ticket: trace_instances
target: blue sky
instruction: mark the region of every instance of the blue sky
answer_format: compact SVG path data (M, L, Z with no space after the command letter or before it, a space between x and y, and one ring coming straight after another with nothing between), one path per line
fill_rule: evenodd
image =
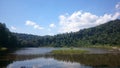
M120 1L118 0L0 0L0 22L5 23L8 28L13 32L23 33L39 35L41 36L46 35L54 35L59 33L74 32L78 31L81 29L87 28L102 24L108 21L118 19L116 18L120 18Z

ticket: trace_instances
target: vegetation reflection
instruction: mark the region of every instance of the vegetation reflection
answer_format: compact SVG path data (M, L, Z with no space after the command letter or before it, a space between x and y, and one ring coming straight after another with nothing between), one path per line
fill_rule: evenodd
M99 67L103 66L114 67L119 67L120 65L120 58L119 60L120 54L85 54L79 55L75 54L77 55L60 55L62 56L58 55L54 55L54 58L61 61L70 62L77 62L84 65L93 66L101 66Z

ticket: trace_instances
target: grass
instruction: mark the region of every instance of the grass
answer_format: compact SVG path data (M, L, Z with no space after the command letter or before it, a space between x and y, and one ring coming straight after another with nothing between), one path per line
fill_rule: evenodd
M104 46L94 46L92 47L99 48L103 48L111 50L116 50L120 51L120 47L118 46L112 46L106 45Z
M55 54L83 54L89 52L85 50L73 49L62 49L60 50L53 50L52 53Z
M4 47L2 47L1 46L0 51L4 51L8 49Z

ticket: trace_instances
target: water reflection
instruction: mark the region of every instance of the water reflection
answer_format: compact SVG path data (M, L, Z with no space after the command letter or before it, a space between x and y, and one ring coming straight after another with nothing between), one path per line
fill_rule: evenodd
M82 55L61 55L63 56L54 55L54 58L61 61L61 60L67 62L77 62L81 64L88 65L86 66L99 67L103 66L106 67L120 67L120 58L119 60L120 54L84 54Z
M78 68L82 66L78 63L74 63L68 62L67 63L63 61L59 61L54 59L55 58L38 58L36 59L28 60L22 61L16 62L18 61L11 63L13 64L8 65L8 67L6 68Z
M14 58L14 62L7 66L9 67L6 68L35 68L33 67L38 68L71 68L69 67L74 68L92 68L96 67L94 68L98 67L96 68L103 67L120 67L120 58L119 60L120 54L83 54L81 55L36 55L38 56L33 55L25 56L27 55L16 56L16 58Z
M22 51L23 50L19 50L17 51L13 54L0 55L0 68L6 68L7 65L7 68L104 68L102 67L107 68L120 68L120 61L119 56L120 58L120 53L106 53L106 50L101 51L97 49L97 50L99 53L100 54L96 54L95 51L92 55L92 53L88 54L84 54L78 55L79 54L73 55L54 55L49 53L47 53L53 49L46 48L48 49L42 48L40 49L39 47L38 49L36 48L29 48L26 50L26 49ZM37 54L34 54L35 50L36 50L38 51ZM96 49L92 49L92 51L91 52L95 50ZM25 52L27 54L24 54L24 51L27 51ZM27 52L29 51L31 50L31 52ZM40 51L44 51L42 52L38 52ZM104 51L105 53L102 52ZM19 54L16 54L17 53Z

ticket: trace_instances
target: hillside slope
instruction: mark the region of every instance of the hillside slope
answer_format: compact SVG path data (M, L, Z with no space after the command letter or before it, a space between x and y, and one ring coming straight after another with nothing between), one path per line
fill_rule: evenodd
M5 24L1 23L0 24L0 50L2 50L2 48L3 48L12 49L17 47L18 43L17 44L17 39L9 30L6 26ZM3 49L3 50L4 50L5 49Z
M120 45L120 20L113 20L115 21L111 21L106 23L92 28L81 30L74 35L77 36L78 40L79 38L79 43L85 43L95 45L96 44L105 45L103 44L116 45Z
M69 33L60 34L53 36L39 36L24 34L14 33L15 37L16 35L19 41L22 46L49 46L60 47L69 46L67 47L72 46L79 46L77 47L81 46L98 45L120 45L120 21L118 18L117 20L111 21L104 24L102 24L98 26L86 29L83 29L77 32L73 32Z

